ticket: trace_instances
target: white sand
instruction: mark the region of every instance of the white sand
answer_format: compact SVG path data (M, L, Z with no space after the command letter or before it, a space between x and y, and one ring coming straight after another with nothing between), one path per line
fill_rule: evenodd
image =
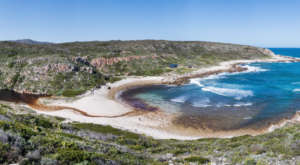
M51 112L37 111L38 113L67 118L70 121L77 121L85 123L93 123L106 125L110 125L116 128L120 128L126 130L138 133L145 134L152 137L160 139L169 139L171 138L176 139L187 140L198 139L202 136L195 136L187 134L181 135L179 130L171 132L178 132L176 133L170 133L170 129L176 130L177 128L172 127L171 122L174 116L174 115L169 114L161 112L152 113L152 112L146 114L138 115L133 116L133 115L119 117L115 118L99 117L87 117L80 114L76 114L71 110L64 110ZM142 84L148 82L155 82L159 83L164 77L129 77L120 81L110 85L112 89L110 90L104 88L97 90L93 93L87 93L85 96L78 100L70 103L66 102L61 102L55 101L49 105L54 105L72 107L84 111L91 115L108 116L112 116L119 115L123 114L127 112L133 111L133 109L123 104L116 100L112 99L109 95L111 91L120 87L125 86L129 84ZM274 55L272 59L262 60L238 60L220 63L220 65L208 68L201 69L194 72L204 72L222 69L228 69L232 64L241 63L262 62L266 62L287 61L292 59L288 58ZM221 137L230 137L233 135L222 135ZM138 121L140 117L143 121Z

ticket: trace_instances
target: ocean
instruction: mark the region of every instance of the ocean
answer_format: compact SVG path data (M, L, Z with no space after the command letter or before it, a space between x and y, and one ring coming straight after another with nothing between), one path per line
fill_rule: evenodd
M156 108L167 113L175 114L177 117L173 120L173 124L213 131L223 131L245 129L243 128L258 130L267 128L272 124L274 124L285 118L290 118L298 111L300 111L300 63L265 63L260 62L244 64L241 66L249 68L246 72L232 73L224 73L203 78L192 79L189 84L177 86L163 85L156 85L137 87L122 92L119 97L124 101L134 106L147 105L155 109ZM268 48L276 54L300 58L300 48Z

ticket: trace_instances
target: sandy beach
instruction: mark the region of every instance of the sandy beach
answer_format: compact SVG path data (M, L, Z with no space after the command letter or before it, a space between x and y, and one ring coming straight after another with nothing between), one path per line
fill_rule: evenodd
M222 132L212 132L208 131L204 132L190 128L177 127L172 124L172 120L176 115L167 113L163 111L161 111L142 113L123 103L115 99L117 92L123 90L136 86L141 85L161 84L164 81L171 81L176 78L185 76L190 77L194 74L205 73L220 70L230 69L232 65L244 63L261 62L289 62L298 61L298 59L276 55L272 55L273 58L261 60L238 60L220 63L220 65L202 69L183 75L173 75L166 77L127 77L113 84L108 84L112 89L108 89L104 87L93 92L90 91L83 95L72 101L68 101L61 99L41 98L39 102L47 106L58 106L65 107L61 110L55 111L44 111L38 108L35 109L38 113L67 118L67 122L76 121L86 123L93 123L107 125L137 133L144 134L160 139L174 139L189 140L207 137L230 137L248 134L255 135L271 131L283 125L284 122L281 122L276 125L272 125L269 129L265 129L260 131L254 130L241 130ZM90 115L94 117L85 116L73 110L76 109ZM299 120L299 116L297 115L292 121Z

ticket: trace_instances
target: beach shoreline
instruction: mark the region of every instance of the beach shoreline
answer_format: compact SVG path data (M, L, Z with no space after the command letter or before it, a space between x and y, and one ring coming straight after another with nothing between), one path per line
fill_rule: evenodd
M221 131L217 132L209 131L204 132L196 129L177 126L172 124L172 120L177 116L174 114L169 114L162 111L152 112L138 111L115 98L117 92L137 86L151 85L156 84L181 84L187 80L193 78L199 78L228 71L229 72L233 72L246 71L244 70L236 69L239 64L258 62L296 62L300 61L299 59L276 55L272 55L272 58L260 60L238 60L219 63L221 65L201 69L185 75L172 75L165 77L129 77L113 84L108 84L111 88L110 90L105 88L97 90L93 93L89 92L80 98L70 102L56 100L52 100L48 98L39 99L39 102L48 106L60 106L64 108L54 112L40 110L37 108L31 107L39 113L67 118L70 121L76 121L86 123L92 123L106 125L110 125L114 127L133 132L147 135L159 139L169 139L192 140L202 138L227 138L244 135L257 135L273 131L277 128L282 127L286 121L299 121L299 115L297 112L292 119L283 120L274 125L272 125L268 128L260 130L254 130L248 129L228 131ZM73 109L77 109L90 115L94 115L94 117L85 116L81 114L75 113ZM122 115L127 113L129 115Z

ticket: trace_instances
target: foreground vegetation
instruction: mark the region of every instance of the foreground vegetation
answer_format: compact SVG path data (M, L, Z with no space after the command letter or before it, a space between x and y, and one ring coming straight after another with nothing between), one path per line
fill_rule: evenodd
M257 136L243 136L231 138L221 139L177 140L173 139L165 140L160 140L126 131L119 130L109 126L105 126L88 123L64 123L65 118L38 115L33 111L27 108L15 109L1 104L0 109L0 164L18 163L23 165L30 164L52 165L57 164L92 164L168 164L170 160L175 164L184 164L190 162L202 164L222 163L229 164L296 164L300 163L300 123L290 123L284 127L273 132Z

